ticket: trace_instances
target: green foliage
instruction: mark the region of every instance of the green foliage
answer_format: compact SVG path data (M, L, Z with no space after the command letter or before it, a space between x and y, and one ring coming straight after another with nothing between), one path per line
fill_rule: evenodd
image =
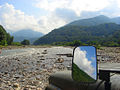
M30 45L30 44L29 40L26 40L26 39L22 41L21 44L24 45Z
M97 41L88 41L88 43L87 41L88 45L99 45L99 42Z
M120 47L120 38L117 42Z
M75 41L66 43L67 46L80 46L84 44L79 40L73 40Z
M88 44L83 43L79 40L75 40L71 42L56 42L52 43L52 45L63 46L77 46L86 45Z
M19 46L23 45L19 42L12 42L11 45Z
M95 80L90 76L86 73L80 69L79 68L76 64L73 63L73 79L78 82L94 82Z
M11 37L9 33L5 34L7 35L7 44L10 45L12 44L14 37L12 35Z
M50 45L61 46L65 46L67 42L54 42Z
M3 47L3 45L0 45L0 47Z
M114 22L112 21L111 20L111 19L103 15L98 16L93 18L78 20L73 22L67 25L73 25L76 26L74 25L79 26L92 26L101 24L105 23Z
M113 41L110 41L106 42L102 45L109 47L115 47L119 46L119 44Z
M0 43L0 45L7 46L8 45L6 40L2 40Z
M113 43L116 42L114 43L118 43L118 40L120 36L118 33L119 32L120 34L120 25L118 25L114 23L104 23L106 24L102 24L95 26L88 26L90 27L86 26L65 26L58 29L56 29L44 36L40 38L34 42L34 45L47 44L51 44L56 42L63 42L64 45L64 42L68 42L67 44L71 46L77 46L75 45L74 45L75 43L77 44L78 42L74 42L74 44L73 43L73 41L78 40L85 44L97 46L97 47L101 45L104 46L106 45L104 43L109 41L113 41ZM117 46L117 44L113 45L115 44L111 44L114 46ZM118 34L117 36L116 38L116 34ZM57 43L59 44L61 43Z
M2 40L6 40L6 39L7 35L6 37L6 32L4 28L0 25L0 43Z
M6 31L0 24L0 45L11 45L11 44L13 41L14 37L12 36L10 36L10 34L6 32Z
M83 43L79 40L75 40L74 42L73 40L73 46L81 46L82 44Z

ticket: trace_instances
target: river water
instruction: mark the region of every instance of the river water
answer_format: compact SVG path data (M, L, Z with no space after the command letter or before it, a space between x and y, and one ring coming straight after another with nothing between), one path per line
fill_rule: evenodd
M1 58L1 56L5 56L14 55L21 54L29 52L32 52L36 50L33 48L26 48L24 49L16 49L6 50L2 50L0 56Z

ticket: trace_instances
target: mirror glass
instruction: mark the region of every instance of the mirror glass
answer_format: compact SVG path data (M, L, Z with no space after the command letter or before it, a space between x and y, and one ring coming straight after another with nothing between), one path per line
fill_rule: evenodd
M96 48L92 46L78 46L80 47L76 47L73 52L74 53L72 65L72 76L75 81L80 82L95 82L97 79L97 65L96 52Z

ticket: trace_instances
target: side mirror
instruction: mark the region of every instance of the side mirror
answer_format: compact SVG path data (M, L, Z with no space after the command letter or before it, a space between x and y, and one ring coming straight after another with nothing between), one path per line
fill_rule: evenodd
M80 47L76 47L73 51L73 55L72 68L72 76L73 80L77 81L78 82L82 82L91 83L96 81L97 79L97 59L96 48L92 46L78 46Z

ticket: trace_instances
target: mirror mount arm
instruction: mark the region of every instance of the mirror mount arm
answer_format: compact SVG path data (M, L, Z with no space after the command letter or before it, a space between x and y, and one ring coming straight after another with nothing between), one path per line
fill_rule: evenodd
M99 79L103 80L104 82L105 80L104 86L105 84L105 90L111 90L111 86L110 77L110 72L106 72L105 70L99 70Z

